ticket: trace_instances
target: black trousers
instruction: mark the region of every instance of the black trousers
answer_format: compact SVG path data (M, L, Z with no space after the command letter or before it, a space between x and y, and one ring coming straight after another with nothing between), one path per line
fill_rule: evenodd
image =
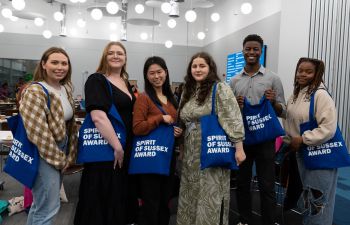
M140 188L141 198L143 202L140 211L138 223L140 225L168 225L170 216L169 205L170 198L171 198L174 180L174 175L167 176L152 174L146 174L144 175L140 175Z
M252 224L252 212L251 183L253 162L255 161L260 194L261 212L263 225L274 225L275 221L276 200L275 185L275 141L269 141L256 145L244 145L244 149L246 154L246 159L239 167L237 179L237 199L238 209L240 216L240 222L245 223Z
M288 164L288 184L286 194L284 201L283 210L288 210L296 207L297 206L297 202L301 194L303 189L302 184L300 177L297 163L296 158L296 154L295 152L291 152L286 160Z

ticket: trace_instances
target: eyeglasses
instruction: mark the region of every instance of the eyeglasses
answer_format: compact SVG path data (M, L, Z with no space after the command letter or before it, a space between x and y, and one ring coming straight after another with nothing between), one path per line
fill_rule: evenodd
M109 56L121 56L119 57L125 56L124 52L120 51L108 51L107 54Z

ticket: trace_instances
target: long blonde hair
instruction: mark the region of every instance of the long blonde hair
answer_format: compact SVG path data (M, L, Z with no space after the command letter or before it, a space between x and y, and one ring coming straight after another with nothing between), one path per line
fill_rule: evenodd
M42 64L45 64L47 61L50 55L54 53L60 53L66 56L68 60L68 64L69 66L67 74L65 78L60 81L61 86L62 85L66 85L66 84L71 87L72 87L71 79L72 69L72 68L69 56L68 55L64 49L57 47L51 47L44 52L40 60L35 69L33 77L33 81L45 81L47 76L46 70L43 68Z
M104 49L99 65L96 71L98 73L104 74L107 75L110 73L110 68L107 59L108 52L111 46L115 45L120 47L123 49L125 56L125 63L122 68L120 76L126 81L128 81L129 76L127 72L126 71L126 65L127 59L126 50L124 46L121 42L109 42Z

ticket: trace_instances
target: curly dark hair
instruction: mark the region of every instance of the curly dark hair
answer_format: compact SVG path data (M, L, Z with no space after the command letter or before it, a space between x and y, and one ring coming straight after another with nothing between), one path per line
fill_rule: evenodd
M200 84L199 89L199 93L196 100L200 106L201 105L202 105L209 94L214 83L220 81L220 79L217 73L217 68L216 64L213 59L208 53L204 52L200 52L193 55L187 68L187 73L184 79L185 80L183 97L182 95L179 109L181 110L182 108L196 92L197 83L195 79L193 78L191 70L194 59L199 58L203 58L205 61L209 66L209 71L208 75L205 80L201 81Z
M246 42L251 41L255 41L259 43L260 43L262 49L264 44L264 43L262 38L260 38L262 37L256 34L251 34L247 36L246 36L244 40L243 41L243 46L244 46Z
M313 92L315 92L317 90L321 83L323 83L323 77L325 70L325 66L323 61L322 60L310 58L303 57L301 58L300 58L296 66L294 81L293 101L295 101L297 98L299 93L302 88L298 83L296 77L300 64L304 62L308 62L312 63L315 67L315 74L314 79L313 79L308 87L307 93L309 97Z

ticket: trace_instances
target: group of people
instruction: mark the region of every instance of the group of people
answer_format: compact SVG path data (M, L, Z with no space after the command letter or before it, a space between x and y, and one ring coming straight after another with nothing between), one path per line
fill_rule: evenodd
M105 47L96 72L89 77L85 84L85 106L99 132L114 150L114 161L85 163L80 184L79 197L74 220L74 225L109 225L114 224L165 225L169 223L169 205L174 181L175 161L175 152L171 155L169 174L150 174L128 175L129 165L132 155L134 135L138 136L147 135L162 125L172 126L174 139L183 138L182 167L177 216L177 225L228 225L230 190L230 167L216 167L201 169L201 147L202 139L200 119L214 110L220 125L235 148L234 159L239 167L237 197L240 225L253 224L250 190L253 163L255 162L260 193L262 220L263 225L274 225L276 221L275 209L276 205L275 188L274 139L253 145L244 144L245 130L241 112L246 98L253 104L257 104L263 96L270 102L276 115L285 119L286 142L290 144L290 151L296 151L298 166L303 187L302 200L309 213L304 214L304 225L332 225L332 220L337 173L337 169L314 170L306 169L303 165L300 149L302 145L315 145L328 140L334 135L336 128L336 114L334 102L328 94L322 81L324 66L323 61L307 58L300 59L295 72L294 91L286 105L281 80L277 75L260 65L259 60L264 42L261 37L255 34L246 36L243 42L243 53L246 64L242 72L232 78L229 85L220 80L215 62L208 53L202 52L193 55L188 65L186 73L180 102L175 99L170 87L170 73L163 58L156 56L149 57L145 62L143 70L145 89L136 99L128 80L128 74L126 70L127 54L125 47L119 42L111 42ZM74 120L74 105L72 94L71 72L72 68L69 57L64 49L53 47L44 52L35 72L33 80L46 87L49 91L47 96L40 85L33 83L23 91L19 110L24 122L28 137L38 148L41 160L37 178L32 190L34 200L28 216L27 225L49 225L60 206L59 192L62 180L62 172L74 164L77 157L77 127ZM316 91L315 116L320 127L300 134L299 125L308 120L310 95ZM109 112L111 105L115 106L126 129L126 144L122 145L110 119ZM50 109L47 103L50 98Z

